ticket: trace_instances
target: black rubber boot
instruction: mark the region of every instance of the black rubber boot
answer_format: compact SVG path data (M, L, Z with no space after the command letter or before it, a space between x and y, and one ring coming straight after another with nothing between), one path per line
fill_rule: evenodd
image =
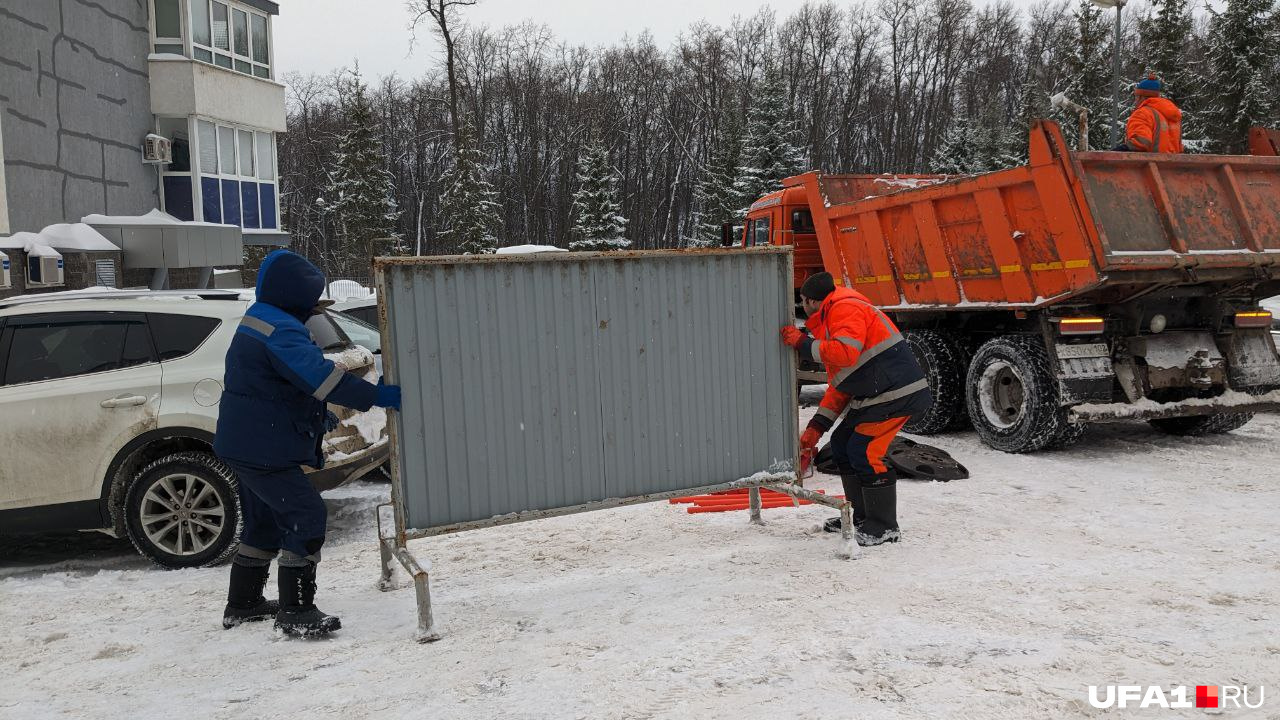
M243 623L261 621L274 617L279 609L279 603L275 600L264 599L263 593L269 574L269 561L259 565L249 566L233 560L231 568L227 605L224 611L223 625L224 629L230 629Z
M883 477L872 483L863 483L862 494L866 507L866 519L859 527L855 535L858 544L862 546L873 546L885 543L897 542L901 537L896 518L896 478L891 475L887 478Z
M856 475L848 474L841 474L841 479L846 499L853 503L852 515L855 528L860 528L866 518L865 505L862 494L862 485L860 480ZM841 519L839 515L826 521L823 527L824 531L832 533L841 533Z
M278 584L280 596L280 607L273 627L289 636L315 638L324 636L341 628L341 623L338 617L325 614L316 607L314 600L316 589L316 563L309 562L303 566L279 566L278 571Z

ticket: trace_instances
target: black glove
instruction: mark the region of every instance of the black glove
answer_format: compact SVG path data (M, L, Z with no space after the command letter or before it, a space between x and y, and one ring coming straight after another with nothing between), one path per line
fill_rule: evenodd
M325 433L333 432L340 424L340 419L334 412L326 410L326 415L324 423L324 429Z

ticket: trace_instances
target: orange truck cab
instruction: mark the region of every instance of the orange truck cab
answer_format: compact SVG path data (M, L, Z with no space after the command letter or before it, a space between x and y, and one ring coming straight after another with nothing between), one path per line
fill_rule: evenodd
M1011 452L1025 452L1074 443L1088 423L1140 418L1173 435L1201 435L1229 431L1247 423L1255 411L1280 409L1280 360L1271 331L1272 318L1259 301L1280 294L1280 148L1275 131L1254 131L1249 139L1253 156L1072 152L1055 122L1037 121L1031 131L1028 165L975 176L892 176L803 174L783 181L783 189L761 198L749 208L741 244L793 246L796 288L812 273L824 270L881 306L902 330L930 380L934 406L907 426L908 431L926 435L971 423L988 446Z

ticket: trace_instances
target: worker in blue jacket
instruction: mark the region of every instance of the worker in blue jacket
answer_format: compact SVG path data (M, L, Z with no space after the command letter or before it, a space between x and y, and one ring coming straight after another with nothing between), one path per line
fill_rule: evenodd
M326 281L321 271L303 257L283 249L271 253L260 266L255 299L239 326L226 356L225 379L213 451L237 473L243 523L238 550L232 562L224 628L275 616L275 628L293 636L320 637L340 628L340 619L323 613L315 606L316 570L325 536L327 515L323 501L300 466L323 467L321 443L328 421L327 402L366 411L373 406L400 409L400 387L366 382L325 358L304 324L315 312ZM271 561L278 555L279 602L262 597Z

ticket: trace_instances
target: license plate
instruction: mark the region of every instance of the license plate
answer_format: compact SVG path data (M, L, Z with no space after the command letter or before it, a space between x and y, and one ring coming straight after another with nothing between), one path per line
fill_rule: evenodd
M1106 343L1090 343L1088 344L1079 344L1069 345L1059 344L1056 346L1057 354L1060 359L1098 357L1109 357L1109 350Z

